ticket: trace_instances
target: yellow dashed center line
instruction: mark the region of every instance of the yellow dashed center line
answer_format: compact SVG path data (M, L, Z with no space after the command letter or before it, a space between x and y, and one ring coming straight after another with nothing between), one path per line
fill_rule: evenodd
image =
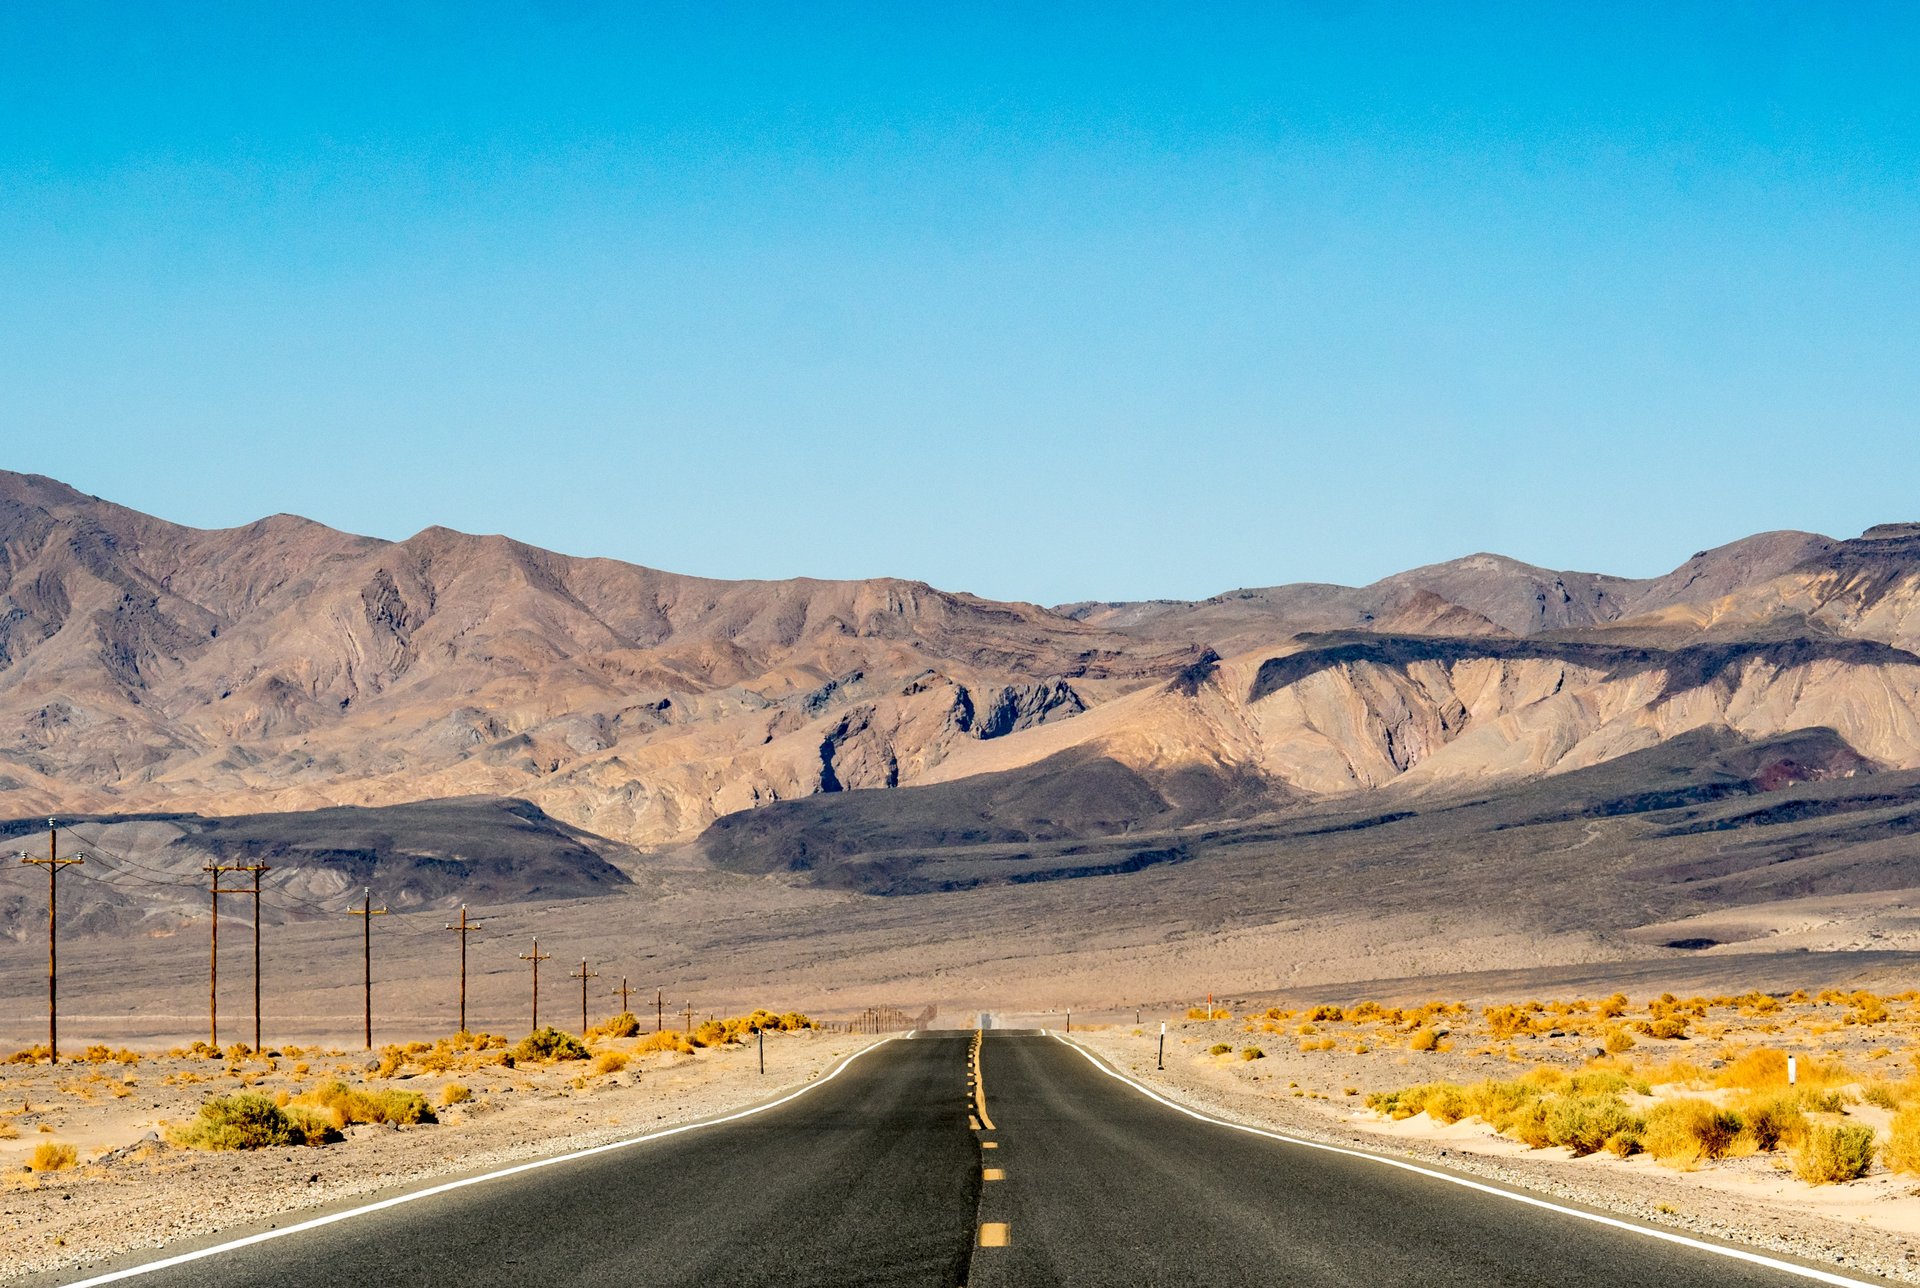
M984 1087L984 1072L981 1066L981 1039L976 1033L973 1061L975 1067L974 1096L974 1107L979 1120L987 1130L996 1130L987 1109Z
M985 1141L981 1142L981 1149L995 1149L999 1148L998 1142L994 1141Z
M983 1180L988 1181L999 1181L1005 1179L1005 1171L1001 1168L985 1168L983 1171Z
M1004 1247L1010 1244L1009 1224L1002 1222L990 1222L981 1224L979 1234L979 1247Z

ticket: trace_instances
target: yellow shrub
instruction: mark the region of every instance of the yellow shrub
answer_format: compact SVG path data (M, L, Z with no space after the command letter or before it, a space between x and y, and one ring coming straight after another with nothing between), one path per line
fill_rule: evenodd
M27 1165L33 1172L45 1172L62 1170L77 1165L77 1148L70 1144L54 1142L43 1142L36 1147Z
M1889 1138L1881 1152L1881 1160L1891 1171L1911 1175L1920 1175L1920 1104L1900 1110L1893 1118Z
M1815 1185L1853 1180L1865 1174L1871 1166L1875 1151L1873 1129L1861 1125L1846 1124L1835 1126L1812 1126L1807 1129L1800 1144L1793 1152L1793 1172L1799 1179Z
M467 1102L472 1099L472 1092L467 1086L457 1083L450 1083L443 1087L440 1096L442 1106L451 1106Z
M1735 1110L1742 1120L1746 1142L1760 1152L1770 1152L1784 1145L1793 1145L1798 1141L1805 1127L1802 1096L1799 1092L1785 1091L1748 1093L1736 1102Z
M616 1051L605 1051L596 1056L591 1065L592 1072L601 1075L616 1073L624 1070L627 1066L629 1058L626 1054Z
M1603 1045L1606 1052L1610 1054L1620 1054L1633 1048L1636 1044L1634 1037L1626 1028L1616 1026L1607 1031Z
M1647 1115L1643 1141L1646 1152L1663 1164L1688 1171L1703 1161L1724 1157L1730 1152L1744 1125L1739 1115L1699 1098L1683 1098L1659 1103Z
M1490 1035L1498 1040L1533 1032L1533 1023L1526 1009L1518 1005L1486 1007L1484 1013Z
M623 1012L602 1023L589 1028L584 1036L590 1040L601 1038L628 1038L637 1035L640 1027L638 1019L632 1012Z
M1418 1052L1429 1052L1435 1049L1439 1041L1438 1031L1432 1028L1423 1028L1414 1032L1410 1037L1408 1043L1409 1049Z

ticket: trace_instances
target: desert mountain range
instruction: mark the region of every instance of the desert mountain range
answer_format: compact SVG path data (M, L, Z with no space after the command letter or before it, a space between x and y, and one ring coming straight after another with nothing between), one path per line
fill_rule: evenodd
M220 816L473 797L526 799L565 825L642 848L689 842L744 810L863 789L945 786L964 819L995 812L953 785L971 781L995 800L1040 792L1012 810L1027 822L1065 812L1104 832L1379 793L1444 795L1591 767L1705 729L1755 741L1815 728L1832 733L1817 758L1773 771L1790 781L1920 765L1920 525L1884 525L1852 540L1773 532L1697 554L1665 576L1644 580L1545 570L1486 553L1410 571L1362 588L1305 584L1229 592L1203 601L1042 605L994 602L909 581L713 581L434 528L397 543L350 535L289 515L213 532L167 523L38 476L0 472L0 766L0 816L171 811ZM736 819L707 840L725 851L742 832Z

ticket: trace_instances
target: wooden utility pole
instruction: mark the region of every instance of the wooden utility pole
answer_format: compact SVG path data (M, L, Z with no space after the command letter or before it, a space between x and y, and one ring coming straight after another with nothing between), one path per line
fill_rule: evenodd
M231 865L213 864L203 866L203 871L210 873L210 908L211 914L210 937L210 1000L209 1017L211 1045L218 1049L218 995L217 991L219 898L222 894L252 894L250 889L222 889L220 883L223 873L249 871L251 865ZM256 985L258 972L258 919L256 914ZM256 988L256 1015L258 1009Z
M588 1026L588 979L599 977L600 972L589 971L587 959L582 959L578 971L570 974L569 978L579 978L581 985L581 1034L584 1039Z
M691 1023L693 1015L693 1009L689 1000L687 1004L685 1012L685 1034L690 1037L691 1033Z
M473 932L484 919L469 919L466 906L462 904L460 912L461 921L457 924L449 923L444 929L459 933L460 939L459 1014L459 1031L467 1032L467 945L468 935Z
M54 819L49 818L49 853L45 859L35 859L22 852L17 855L22 863L47 868L49 884L48 911L48 1023L50 1065L58 1063L57 1031L57 875L63 867L84 864L84 857L59 858L57 850L57 832Z
M253 900L253 954L254 958L253 981L253 1001L254 1039L253 1048L257 1054L262 1048L261 1000L262 955L261 950L261 875L270 868L263 864L252 864L243 869L252 873L253 881L251 892Z
M656 1033L661 1032L663 1028L664 1009L663 988L656 988Z
M349 910L351 915L363 916L364 1010L364 1040L367 1051L372 1049L371 926L373 917L387 914L389 910L385 907L378 909L371 908L370 888L363 888L363 909Z
M621 1014L630 1014L628 977L622 976L619 988L611 991L617 992L621 1000Z
M550 960L552 955L540 953L537 937L534 937L532 953L522 953L519 959L532 962L532 1031L538 1031L538 983L539 963L544 960Z

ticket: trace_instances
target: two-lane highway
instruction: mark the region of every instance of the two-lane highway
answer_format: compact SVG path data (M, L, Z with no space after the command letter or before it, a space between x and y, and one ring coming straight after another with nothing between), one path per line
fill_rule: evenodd
M829 1078L763 1112L447 1189L181 1261L114 1266L111 1273L154 1288L489 1285L906 1285L1037 1288L1042 1285L1721 1285L1858 1284L1860 1279L1731 1256L1377 1159L1238 1130L1155 1101L1076 1047L1050 1035L952 1032L887 1042L852 1060Z

